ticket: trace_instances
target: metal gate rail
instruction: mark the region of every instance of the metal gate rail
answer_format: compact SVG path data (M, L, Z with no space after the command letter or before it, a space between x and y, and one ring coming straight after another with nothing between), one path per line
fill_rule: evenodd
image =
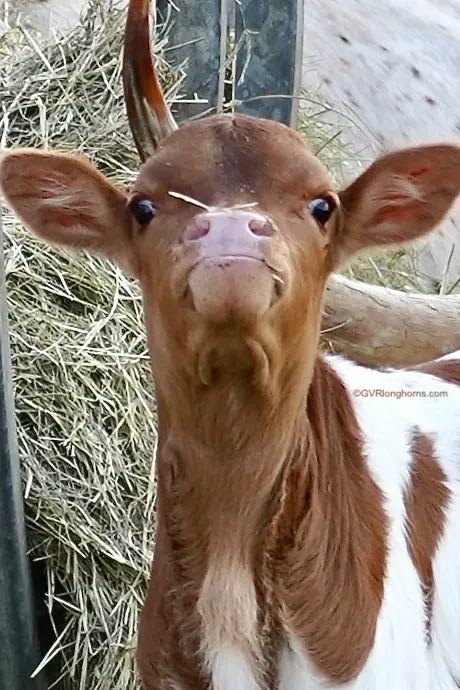
M39 659L39 655L36 631L36 617L33 602L31 581L27 556L23 509L23 503L14 414L6 300L4 257L0 251L0 474L0 690L44 690L44 677L30 679ZM0 240L3 241L0 215Z

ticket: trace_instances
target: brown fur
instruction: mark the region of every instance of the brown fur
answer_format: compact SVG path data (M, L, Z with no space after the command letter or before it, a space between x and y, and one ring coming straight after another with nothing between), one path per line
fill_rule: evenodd
M434 582L432 565L438 545L443 533L450 494L446 484L447 478L437 460L432 439L418 431L414 429L412 440L412 451L413 461L411 471L410 486L405 499L408 528L408 543L412 559L419 575L420 581L424 591L427 623L427 636L430 640Z
M363 457L361 435L343 384L325 362L318 360L312 380L307 405L301 404L292 440L279 463L279 430L275 425L264 441L264 452L260 454L243 452L229 475L223 463L218 470L227 478L220 482L210 461L184 451L176 468L177 473L168 490L164 489L164 476L169 473L171 449L165 446L160 453L160 531L141 638L140 663L146 688L156 690L149 669L158 669L158 657L164 649L164 634L157 631L166 627L171 646L167 665L176 671L187 688L206 688L206 677L201 674L197 658L199 622L196 618L196 604L207 566L202 553L210 553L210 544L228 544L234 551L234 557L250 564L256 580L259 604L259 634L262 647L260 666L269 688L276 688L276 664L283 635L298 635L318 667L333 682L348 682L360 671L372 646L383 592L386 552L386 522L380 492L371 478ZM259 456L266 469L262 476L241 463L256 462ZM206 487L202 498L199 477L204 472L213 496ZM170 594L164 594L163 614L159 602L161 598L160 581ZM205 463L201 471L192 474L188 467ZM228 516L217 520L216 504ZM145 643L148 630L156 632Z
M297 462L298 481L292 484L293 501L297 493L297 511L293 506L287 516L286 530L290 537L290 548L279 563L281 595L286 625L300 636L313 661L326 677L336 683L348 682L360 672L373 645L376 623L382 601L386 559L386 520L382 505L382 494L371 477L363 455L362 436L347 392L342 382L326 363L319 359L310 388L308 400L308 426Z

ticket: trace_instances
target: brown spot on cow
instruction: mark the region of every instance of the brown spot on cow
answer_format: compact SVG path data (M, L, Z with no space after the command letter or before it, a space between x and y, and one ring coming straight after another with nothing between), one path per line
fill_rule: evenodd
M443 533L450 494L447 484L447 478L439 464L435 451L433 440L428 436L415 429L412 436L411 451L413 459L409 487L405 498L408 527L407 537L410 554L417 571L425 594L426 622L427 640L431 639L431 625L434 589L433 570L433 560Z

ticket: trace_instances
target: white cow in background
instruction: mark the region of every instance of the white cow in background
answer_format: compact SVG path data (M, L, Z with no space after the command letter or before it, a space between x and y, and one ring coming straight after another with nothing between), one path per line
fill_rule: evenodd
M344 134L350 141L352 150L360 153L362 159L372 158L375 153L402 145L421 143L427 141L460 139L460 1L456 0L309 0L305 3L303 85L309 92L316 91L336 107L348 110L352 120L359 121L365 127L348 129ZM418 254L418 266L421 272L439 282L451 257L447 283L453 283L460 278L460 206L457 202L440 231Z
M50 36L53 30L60 32L68 30L74 27L78 21L81 13L88 4L88 0L0 0L0 4L4 6L8 5L8 8L14 21L19 16L26 23L45 36Z
M339 109L345 109L362 127L349 127L343 135L348 141L356 164L349 166L351 176L355 174L360 161L366 162L378 152L401 145L460 137L460 0L325 0L305 0L304 51L302 85L310 93L319 91L320 96ZM458 203L441 229L418 254L418 269L436 282L441 281L447 265L449 269L446 284L453 284L460 276L460 207ZM70 29L76 24L81 12L88 6L88 0L0 0L0 6L8 3L13 16L20 14L23 20L45 35Z

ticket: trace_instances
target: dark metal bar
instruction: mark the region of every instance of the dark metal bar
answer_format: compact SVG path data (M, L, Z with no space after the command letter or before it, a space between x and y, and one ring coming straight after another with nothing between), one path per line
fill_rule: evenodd
M173 105L173 111L178 121L197 116L211 108L217 108L219 84L221 33L221 0L201 0L194 2L187 0L174 0L174 4L168 0L157 0L157 10L159 21L164 20L170 12L172 24L168 34L169 39L167 58L170 63L180 65L185 61L186 78L181 90L188 100L197 97L205 103L178 103Z
M303 0L239 0L236 4L236 44L239 48L236 63L236 79L235 94L236 100L242 103L235 108L240 112L279 121L289 125L295 125L298 103L295 98L258 98L273 95L295 96L299 94L302 53L303 17Z
M14 417L8 330L3 252L0 261L0 529L0 690L41 690L45 687L43 677L31 680L31 675L39 660L29 566L27 558L22 496ZM0 241L3 240L0 215Z

